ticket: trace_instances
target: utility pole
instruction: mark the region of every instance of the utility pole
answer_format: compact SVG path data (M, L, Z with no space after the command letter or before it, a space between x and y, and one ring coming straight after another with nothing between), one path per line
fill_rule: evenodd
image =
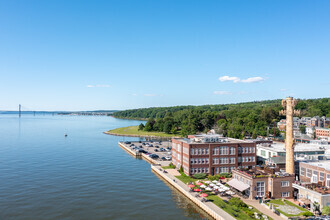
M19 117L21 117L21 104L19 104Z

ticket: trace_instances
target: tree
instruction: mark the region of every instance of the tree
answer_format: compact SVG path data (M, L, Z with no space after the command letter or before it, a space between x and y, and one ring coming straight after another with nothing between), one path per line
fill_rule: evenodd
M306 134L306 126L302 125L299 127L301 133L304 134Z
M155 120L153 118L149 118L144 128L145 131L152 131L153 129L153 125L155 124Z
M322 215L330 215L330 206L325 206L327 207L323 207L322 211Z
M145 126L144 125L142 122L139 126L138 130L143 130Z

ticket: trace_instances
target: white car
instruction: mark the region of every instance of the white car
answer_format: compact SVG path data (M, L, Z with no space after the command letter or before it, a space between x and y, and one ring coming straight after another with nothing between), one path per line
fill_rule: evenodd
M165 159L167 160L171 160L171 157L170 156L166 156Z

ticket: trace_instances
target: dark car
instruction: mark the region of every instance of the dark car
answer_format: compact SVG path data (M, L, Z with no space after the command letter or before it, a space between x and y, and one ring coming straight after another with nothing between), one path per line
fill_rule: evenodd
M153 147L153 144L150 144L149 147Z
M165 157L161 157L162 160L166 160L166 158Z
M153 151L157 152L160 150L156 149Z
M127 141L123 143L127 144L131 144L131 142Z
M154 147L159 148L159 146L157 145Z
M145 143L142 143L142 145L145 145Z

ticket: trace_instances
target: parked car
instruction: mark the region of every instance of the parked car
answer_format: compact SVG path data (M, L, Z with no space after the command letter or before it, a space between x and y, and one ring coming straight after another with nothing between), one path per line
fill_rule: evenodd
M145 145L144 141L142 144L143 145Z
M157 149L153 150L156 152L159 152L159 150Z
M165 159L167 160L171 160L173 158L169 156L166 156Z
M131 144L131 142L127 141L123 143L127 144Z
M166 158L165 157L161 157L162 160L166 160Z
M155 148L159 148L159 146L157 145L155 145Z

